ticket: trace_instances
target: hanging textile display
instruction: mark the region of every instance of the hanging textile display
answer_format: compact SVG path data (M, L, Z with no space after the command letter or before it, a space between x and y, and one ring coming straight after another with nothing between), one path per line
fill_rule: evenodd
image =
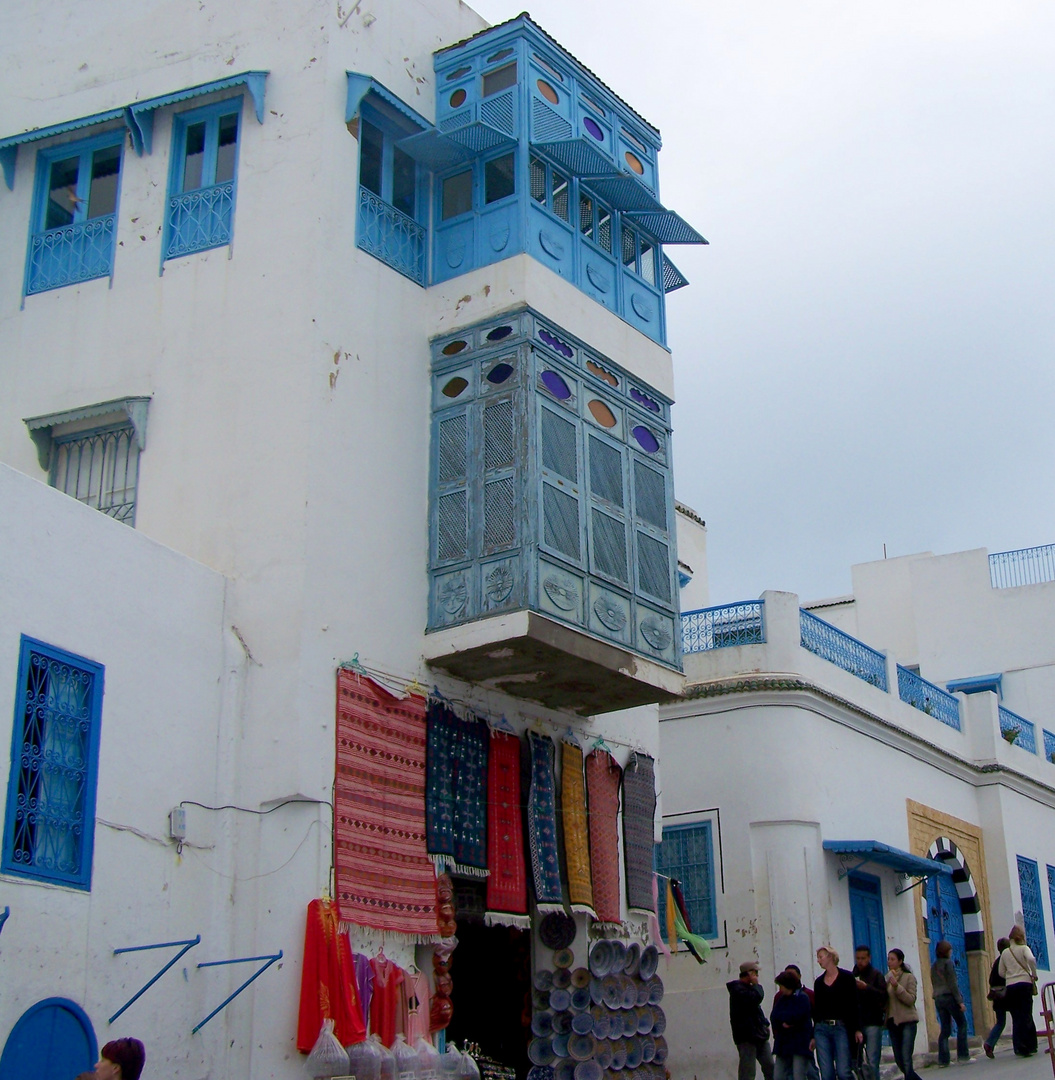
M347 936L340 932L336 905L327 900L315 899L308 904L297 1035L297 1048L304 1053L310 1052L318 1039L324 1020L333 1020L334 1033L343 1046L362 1041L367 1035L357 991L354 966Z
M335 852L337 895L341 918L366 927L409 934L421 941L432 941L437 935L435 870L427 855L425 840L425 701L413 695L399 701L369 679L343 669L338 672L337 753L335 795Z
M531 776L528 800L528 819L529 845L536 904L541 912L562 910L563 896L560 871L556 821L554 759L554 743L548 737L529 732Z
M654 770L654 760L648 755L633 753L623 773L623 834L628 908L645 911L653 911L652 886L656 800Z
M608 752L599 748L592 751L586 758L586 772L592 893L597 918L602 922L618 924L621 920L620 881L618 843L618 823L620 776L619 766Z
M473 716L461 718L442 702L434 699L429 703L427 715L426 794L426 830L428 853L435 863L447 863L454 872L480 877L487 876L487 783L489 742L487 725Z
M385 1047L391 1047L395 1039L401 1004L401 987L405 977L405 972L382 953L371 960L374 976L374 989L370 1012L370 1029L372 1034L377 1034Z
M706 939L692 933L686 905L679 881L672 878L669 883L675 907L674 912L674 918L677 938L685 942L689 950L699 964L703 964L710 954L710 946Z
M487 884L485 921L487 925L510 925L525 929L530 927L530 919L527 913L527 893L522 824L520 769L520 740L515 734L494 730L490 734L488 777L488 846L490 875Z
M561 745L561 809L565 858L568 881L568 898L573 912L595 914L591 877L586 795L583 770L583 753L579 745L564 740Z

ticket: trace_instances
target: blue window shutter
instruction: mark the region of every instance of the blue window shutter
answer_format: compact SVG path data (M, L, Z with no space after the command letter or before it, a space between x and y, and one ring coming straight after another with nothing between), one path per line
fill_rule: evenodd
M657 870L664 876L680 880L692 931L704 937L716 937L717 924L712 822L706 821L694 824L664 827L662 843L658 847L656 854ZM665 919L661 919L661 929L666 939Z
M21 642L2 861L3 872L84 889L90 889L94 832L95 806L104 668L100 665L24 636ZM46 762L62 761L62 770L44 768Z
M517 484L516 471L518 441L513 397L489 400L482 409L483 479L483 523L482 548L484 555L511 547L516 543Z
M1038 862L1019 855L1017 859L1024 925L1028 945L1035 957L1039 968L1049 970L1047 942L1039 875Z
M436 448L435 476L436 480L435 510L436 518L436 541L435 560L442 563L466 559L469 554L469 415L467 409L452 413L446 413L435 422L434 444Z
M543 546L577 564L582 562L581 510L578 485L579 481L578 447L579 433L576 423L545 406L539 406L542 477L541 509Z

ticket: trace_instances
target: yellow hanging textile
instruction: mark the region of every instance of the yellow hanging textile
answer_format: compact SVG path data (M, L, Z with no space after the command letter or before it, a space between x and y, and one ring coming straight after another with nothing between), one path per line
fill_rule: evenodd
M677 939L676 914L676 908L669 878L664 878L666 895L665 912L667 940L672 950L676 948Z

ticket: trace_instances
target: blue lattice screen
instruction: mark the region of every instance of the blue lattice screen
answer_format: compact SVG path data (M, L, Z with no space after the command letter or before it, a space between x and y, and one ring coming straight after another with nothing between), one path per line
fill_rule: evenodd
M705 937L717 935L716 901L712 828L712 822L706 821L701 823L664 827L662 843L655 849L658 873L680 880L692 931ZM666 939L665 919L661 919L661 929Z
M1048 951L1038 864L1035 860L1017 856L1023 916L1023 920L1028 945L1035 957L1039 968L1049 970Z

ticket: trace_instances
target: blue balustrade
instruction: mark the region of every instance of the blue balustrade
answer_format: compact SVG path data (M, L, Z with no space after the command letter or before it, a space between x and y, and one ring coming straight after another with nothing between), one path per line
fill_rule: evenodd
M229 244L232 236L235 185L233 180L173 196L169 200L165 258L168 259Z
M1055 734L1045 729L1043 731L1043 755L1050 763L1055 763Z
M760 600L712 607L684 613L681 620L682 624L683 653L696 653L724 647L748 644L760 644L765 642L764 611L764 601Z
M800 608L800 642L802 647L885 692L888 688L885 655L805 610Z
M26 293L33 294L91 279L108 276L112 273L116 216L109 214L79 223L48 230L33 236L30 241Z
M961 724L958 699L909 669L897 665L899 696L901 700L957 730L961 730Z
M1017 746L1033 754L1037 753L1035 724L1003 707L999 707L999 720L1002 737L1010 744Z
M360 186L357 237L358 246L419 285L425 286L426 264L426 229L421 225L365 188Z
M1055 581L1055 545L1045 545L992 554L988 555L992 588L1006 588Z

